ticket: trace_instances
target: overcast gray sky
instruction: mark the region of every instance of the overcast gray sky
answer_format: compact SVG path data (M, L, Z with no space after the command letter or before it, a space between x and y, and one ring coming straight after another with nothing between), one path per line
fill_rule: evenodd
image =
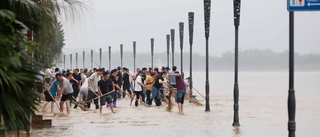
M179 44L179 22L185 22L184 45L184 52L189 52L189 46L188 39L189 35L188 28L188 12L195 12L194 43L193 51L201 54L205 54L204 21L203 0L92 0L87 5L90 9L80 22L73 24L69 22L64 22L66 43L64 51L68 52L72 49L93 49L97 51L101 48L106 51L108 46L111 46L113 51L120 51L120 44L124 44L124 51L132 51L133 41L137 41L137 53L143 53L150 52L150 38L155 38L155 52L166 52L166 34L170 34L170 29L176 29L175 51L180 53ZM241 0L240 36L239 45L241 50L252 48L259 49L264 49L268 48L277 51L281 51L288 50L289 22L289 14L287 10L287 0ZM210 39L210 46L209 48L211 56L219 56L224 52L234 50L233 2L233 0L212 0ZM295 12L295 51L299 53L320 53L320 12Z

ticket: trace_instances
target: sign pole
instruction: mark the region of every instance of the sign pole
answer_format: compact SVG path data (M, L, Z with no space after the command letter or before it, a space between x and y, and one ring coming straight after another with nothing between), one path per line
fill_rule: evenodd
M296 104L295 94L294 83L294 12L290 11L289 14L289 54L289 86L288 105L288 119L289 117L288 125L289 137L295 137L296 124L295 120Z

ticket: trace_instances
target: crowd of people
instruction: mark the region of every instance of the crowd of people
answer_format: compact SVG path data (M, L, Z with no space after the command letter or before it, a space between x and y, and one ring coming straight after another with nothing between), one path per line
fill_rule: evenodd
M162 102L166 100L171 102L173 92L175 96L174 98L178 105L179 114L183 114L184 97L188 88L189 78L183 80L183 76L177 71L177 67L173 66L171 71L169 67L162 67L161 71L157 67L153 69L151 68L136 68L135 72L131 73L128 68L124 67L123 68L119 67L112 70L106 70L102 68L90 70L86 69L61 70L58 68L53 69L49 67L44 70L44 72L40 72L43 77L43 82L45 86L44 90L38 90L39 94L44 94L46 102L43 107L45 111L47 106L51 101L51 112L53 112L54 105L55 103L62 113L65 105L69 116L72 106L75 110L78 107L90 109L92 102L95 106L94 111L102 113L103 107L110 108L111 112L115 113L114 108L117 107L117 99L129 97L130 99L130 106L134 102L135 107L139 105L152 106L153 101L156 107L164 104Z

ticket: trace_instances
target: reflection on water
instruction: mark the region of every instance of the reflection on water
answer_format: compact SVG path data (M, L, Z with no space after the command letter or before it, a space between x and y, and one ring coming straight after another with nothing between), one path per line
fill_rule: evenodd
M234 127L233 129L234 133L234 137L240 137L241 135L241 131L240 127Z

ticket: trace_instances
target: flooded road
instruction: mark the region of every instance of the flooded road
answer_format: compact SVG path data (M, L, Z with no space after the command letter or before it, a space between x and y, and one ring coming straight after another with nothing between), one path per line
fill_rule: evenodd
M72 137L87 136L93 137L106 136L136 136L143 137L158 136L183 137L187 136L210 137L256 137L287 136L287 113L285 96L248 96L244 95L240 97L240 122L241 126L237 128L232 127L233 113L233 100L231 96L221 94L213 96L210 104L211 108L211 112L205 112L205 107L196 105L189 103L185 103L185 115L178 114L177 105L173 106L172 112L166 112L164 106L159 107L129 106L129 99L123 99L119 100L119 106L116 110L115 114L108 109L104 107L102 114L91 111L83 111L80 109L73 109L70 117L54 117L53 114L45 114L45 119L52 119L53 127L42 129L33 129L30 135L36 137L49 136ZM316 130L320 128L320 111L319 107L320 103L315 103L320 94L298 95L297 115L296 119L297 123L297 136L317 137L319 134ZM202 98L201 103L205 104Z
M144 137L161 137L165 136L170 137L281 137L288 136L287 124L288 120L287 104L288 88L288 74L280 72L260 73L247 72L245 73L240 73L240 97L239 104L240 106L239 115L241 127L237 128L232 127L233 117L233 94L232 90L233 73L214 73L210 74L211 81L210 100L210 112L205 112L205 106L197 106L185 100L184 115L179 115L176 103L172 108L172 112L167 112L164 106L158 107L154 106L150 107L146 107L141 105L137 107L129 105L129 99L119 99L117 104L116 113L111 113L110 109L103 107L103 114L95 113L92 111L82 111L80 108L72 109L70 117L55 117L49 113L44 114L44 119L52 119L52 128L36 129L32 129L31 134L32 137L81 137L85 136L94 137L106 136L111 137L133 136ZM296 76L296 135L302 137L319 137L320 121L320 104L319 100L320 96L320 72L298 72ZM204 95L204 84L197 80L194 86ZM195 78L203 80L204 75L195 73ZM204 100L199 94L195 92L201 103L205 104Z

